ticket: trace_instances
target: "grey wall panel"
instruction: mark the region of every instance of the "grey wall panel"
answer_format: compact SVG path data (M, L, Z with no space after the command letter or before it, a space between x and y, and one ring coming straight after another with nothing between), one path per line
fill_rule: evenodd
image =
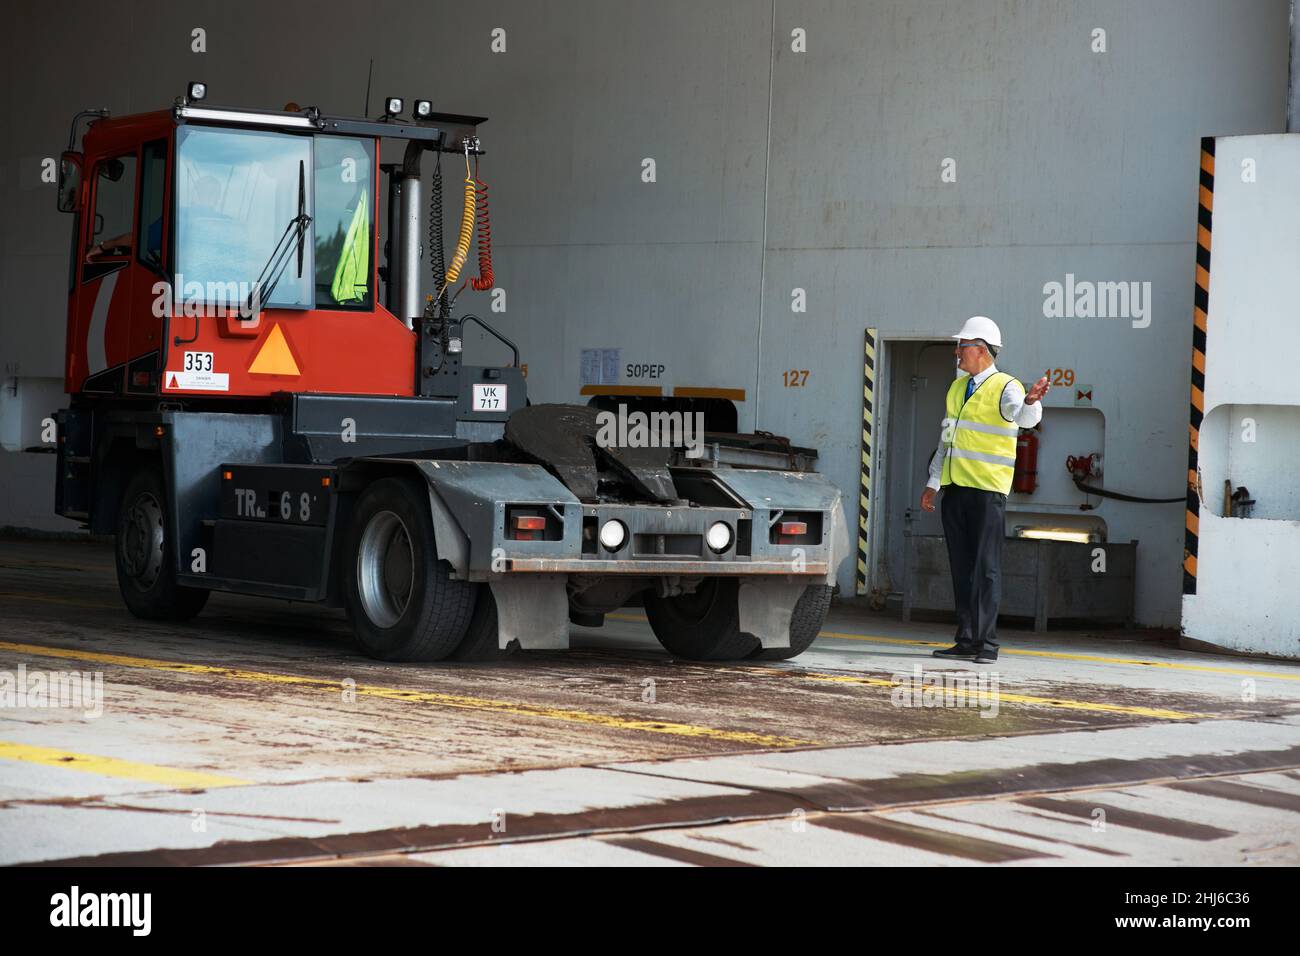
M710 385L753 390L758 346L753 332L738 336L736 329L754 328L760 250L756 243L680 244L513 247L499 258L498 273L504 276L510 262L506 313L480 313L519 344L529 365L529 393L534 401L580 401L580 355L582 348L620 348L622 362L661 363L667 366L663 378L620 379L621 384L661 385L668 394L674 385ZM477 332L466 344L467 351L478 347ZM489 303L483 297L473 300L477 309Z
M672 384L746 387L741 426L769 428L823 448L826 472L857 501L862 329L945 336L967 315L983 312L1000 321L1010 343L1003 365L1026 378L1047 365L1069 366L1094 385L1106 417L1107 484L1160 496L1182 487L1185 445L1199 136L1281 130L1286 106L1287 0L1091 0L869 0L782 0L444 3L382 2L361 9L325 3L126 2L109 7L82 1L53 7L28 1L10 7L1 101L10 112L0 196L6 210L0 354L30 375L61 375L68 219L53 213L53 188L31 184L32 162L61 150L72 111L99 104L120 112L165 107L190 78L208 80L214 101L277 108L290 99L344 113L361 111L368 59L375 57L372 109L386 93L432 97L438 109L485 114L483 178L490 182L497 270L509 311L493 315L481 293L461 300L520 340L536 400L577 400L581 347L622 347L626 356L664 357ZM1109 501L1102 507L1113 539L1142 538L1139 620L1176 625L1182 515ZM1094 320L1043 319L1042 284L1069 274L1095 281L1150 280L1155 312L1147 330ZM459 169L445 165L449 243L460 213ZM783 388L782 368L809 368L805 389ZM808 313L790 313L791 288L807 290ZM939 162L957 159L958 183L940 183ZM1089 32L1106 28L1108 53L1089 51ZM190 52L192 28L207 30L208 53ZM807 53L790 51L790 30L807 30ZM641 183L642 158L656 159L658 182ZM507 53L490 52L491 30L506 29Z

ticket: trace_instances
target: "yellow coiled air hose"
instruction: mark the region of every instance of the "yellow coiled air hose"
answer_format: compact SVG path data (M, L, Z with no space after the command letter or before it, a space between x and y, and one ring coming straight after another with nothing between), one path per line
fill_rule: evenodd
M476 214L476 186L470 170L468 149L466 155L466 170L464 206L459 235L453 256L447 270L444 284L439 293L439 299L448 287L458 280L469 255L474 233Z

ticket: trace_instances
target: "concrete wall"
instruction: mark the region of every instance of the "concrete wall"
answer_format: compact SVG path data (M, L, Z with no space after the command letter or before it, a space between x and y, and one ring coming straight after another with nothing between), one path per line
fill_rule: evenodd
M0 353L32 376L60 374L67 220L53 213L53 189L34 180L41 156L58 155L73 110L99 104L121 113L166 105L190 79L207 79L213 102L276 107L291 99L341 113L361 110L368 58L376 58L373 103L386 93L430 96L441 110L486 114L484 178L491 183L497 278L507 293L507 312L493 317L524 347L534 400L576 401L581 348L620 347L624 361L667 365L665 384L746 388L740 427L766 427L823 450L823 470L845 489L851 523L856 525L863 328L926 337L949 335L970 313L994 316L1009 342L1000 366L1029 379L1049 367L1073 368L1106 418L1107 485L1136 494L1176 495L1184 485L1198 138L1202 135L1280 130L1286 114L1287 0L1092 0L873 0L719 0L712 2L514 1L460 5L389 1L358 8L318 3L22 3L10 13L1 107L10 117L2 197L8 216L0 272ZM1178 622L1182 516L1179 508L1106 502L1100 510L1113 540L1141 539L1140 620L1166 626ZM1043 285L1069 273L1086 280L1151 282L1151 325L1134 329L1128 320L1043 318ZM806 386L786 388L781 372L808 369ZM207 53L190 52L192 28L207 30ZM943 159L956 159L957 182L940 181ZM506 53L491 52L492 29L505 28ZM793 289L806 290L807 312L791 312ZM1106 30L1106 53L1092 52L1094 28ZM656 182L642 182L643 159L656 160ZM806 53L791 50L793 30L806 31ZM852 592L851 562L840 583Z

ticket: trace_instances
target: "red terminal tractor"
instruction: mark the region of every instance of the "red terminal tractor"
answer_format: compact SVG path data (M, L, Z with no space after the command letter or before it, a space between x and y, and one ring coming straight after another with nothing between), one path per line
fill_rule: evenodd
M73 217L65 367L70 406L59 413L56 511L114 539L117 573L124 604L140 618L182 620L198 615L212 590L343 606L362 651L383 660L483 659L523 648L566 647L571 622L596 626L617 607L643 603L656 636L671 653L689 659L786 658L806 650L823 623L847 540L839 492L812 469L815 453L760 435L706 434L706 455L690 458L679 448L602 447L593 407L529 404L516 346L480 317L456 311L460 289L493 287L485 186L478 177L483 117L437 113L422 99L404 120L402 99L387 98L380 119L336 117L312 108L275 111L209 105L205 84L193 83L170 109L116 118L100 110L78 113L60 166L59 208ZM451 261L442 261L441 175L443 160L465 175L465 211ZM472 364L464 354L462 331L475 323L513 356L505 366ZM476 228L479 233L479 277L461 279ZM422 165L428 153L436 162L426 222ZM399 143L400 162L380 163L384 142ZM434 294L420 297L424 267Z

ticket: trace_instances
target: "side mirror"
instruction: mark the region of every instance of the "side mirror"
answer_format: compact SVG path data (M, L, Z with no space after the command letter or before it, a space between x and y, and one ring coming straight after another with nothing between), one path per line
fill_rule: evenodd
M59 164L57 205L60 212L75 212L78 208L81 177L81 154L71 151L62 153Z

